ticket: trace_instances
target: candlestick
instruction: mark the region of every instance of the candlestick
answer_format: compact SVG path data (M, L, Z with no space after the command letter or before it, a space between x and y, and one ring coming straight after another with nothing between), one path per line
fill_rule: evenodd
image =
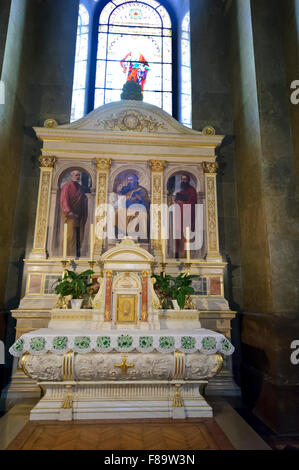
M190 228L188 225L186 228L186 245L187 259L187 263L190 263Z
M161 235L162 241L161 239L162 245L162 263L165 264L166 262L166 245L165 232L164 228L162 228Z
M94 267L96 263L97 262L93 260L89 260L88 262L91 270L93 270Z
M93 262L94 250L94 224L91 224L90 229L90 262Z
M69 261L65 259L61 261L63 267L63 271L62 276L63 278L66 273L67 271L67 266L69 265Z
M67 258L67 223L64 223L64 229L63 246L63 260L66 260Z

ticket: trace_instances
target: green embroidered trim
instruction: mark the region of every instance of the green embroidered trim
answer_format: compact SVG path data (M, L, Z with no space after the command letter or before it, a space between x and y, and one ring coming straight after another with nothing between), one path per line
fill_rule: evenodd
M232 349L232 345L231 344L227 338L224 338L221 342L221 348L222 350L227 352L231 350Z
M14 343L13 348L16 352L19 352L23 351L24 345L24 340L20 338Z
M58 350L63 350L67 348L68 342L68 338L65 336L58 336L53 339L53 349Z
M175 341L173 337L168 337L164 336L166 337L160 337L159 340L159 344L161 349L166 349L173 348L175 344Z
M133 337L129 335L122 335L117 338L117 343L118 347L123 348L128 348L132 346L133 341Z
M109 348L111 344L111 341L110 337L106 336L102 336L97 338L97 347L103 349Z
M145 349L149 348L153 346L153 337L149 336L143 336L139 338L139 345L141 349Z
M195 345L196 341L194 337L187 336L183 336L182 338L181 336L181 346L183 349L190 350L195 348Z
M88 349L90 345L91 339L91 338L86 336L84 337L75 337L74 344L78 349Z
M30 340L30 348L34 351L41 351L45 349L46 342L45 338L39 337L35 337Z
M208 350L212 350L216 348L216 339L213 337L205 337L204 339L203 337L202 343L203 349Z

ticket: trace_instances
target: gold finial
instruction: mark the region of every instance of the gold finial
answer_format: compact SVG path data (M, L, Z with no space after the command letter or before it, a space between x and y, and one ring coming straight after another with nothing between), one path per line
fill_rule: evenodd
M175 388L176 388L174 396L173 405L173 407L183 407L183 402L180 391L180 384L175 384Z
M122 375L126 375L129 368L132 368L136 366L133 364L128 364L127 361L127 355L123 355L122 358L122 362L119 364L115 364L114 367L119 368L121 369L122 373Z
M73 407L73 400L72 387L70 386L66 386L66 392L63 404L62 404L61 408L66 409L72 409Z
M216 135L216 131L215 131L214 127L213 127L209 125L207 126L205 126L202 131L203 135Z
M44 127L49 128L53 128L58 126L58 124L56 120L51 118L44 121Z

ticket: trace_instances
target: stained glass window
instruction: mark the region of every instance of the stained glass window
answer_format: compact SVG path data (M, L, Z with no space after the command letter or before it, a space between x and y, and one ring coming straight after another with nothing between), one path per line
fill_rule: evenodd
M106 5L102 11L99 22L95 93L95 108L109 102L120 100L123 85L128 80L134 79L142 86L144 101L159 107L172 114L172 27L169 15L165 8L156 0L135 1L129 0L113 0Z
M190 39L190 16L189 11L184 17L182 24L181 49L181 112L180 119L181 123L188 127L192 127L192 111L191 88L191 62Z
M86 80L87 71L88 51L89 29L89 14L86 8L81 3L79 10L77 36L76 48L75 63L73 87L71 117L71 121L77 120L84 116L85 106Z

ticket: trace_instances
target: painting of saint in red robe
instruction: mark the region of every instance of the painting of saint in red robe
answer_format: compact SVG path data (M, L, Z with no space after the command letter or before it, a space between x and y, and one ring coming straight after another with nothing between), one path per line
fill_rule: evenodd
M80 252L84 238L85 225L87 220L88 212L88 200L84 189L80 183L82 173L77 168L70 173L70 180L63 185L60 196L60 206L62 218L62 228L66 222L67 224L67 256L71 256L80 257Z
M139 57L139 61L133 59L131 51L129 52L121 62L121 66L123 70L127 77L127 81L133 80L137 82L141 87L143 91L147 76L148 72L149 72L150 68L148 63L141 53Z
M176 227L175 231L179 234L180 237L174 240L174 253L176 259L186 258L185 244L186 242L186 227L189 226L191 232L195 233L196 220L195 222L196 206L198 197L197 196L197 192L193 185L190 183L191 179L189 174L184 174L180 176L180 188L175 192L175 182L178 177L172 177L168 182L168 192L171 197L171 203L177 205L179 209L174 218L174 224Z

